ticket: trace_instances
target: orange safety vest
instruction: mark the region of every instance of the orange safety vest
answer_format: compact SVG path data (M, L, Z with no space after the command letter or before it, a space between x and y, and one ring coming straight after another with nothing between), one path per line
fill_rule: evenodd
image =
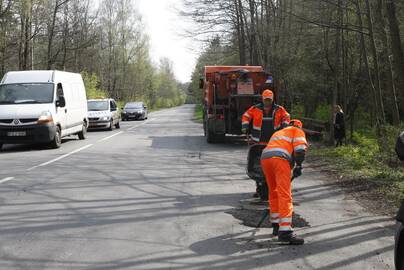
M308 145L304 131L297 127L291 126L283 129L274 133L269 142L267 146L262 153L261 160L274 157L281 158L285 159L289 161L292 168L294 163L294 154L300 152L306 152Z
M253 124L251 134L252 139L256 142L260 142L261 138L262 126L264 118L264 105L261 103L250 108L243 114L242 119L242 129L248 129L251 120L253 120ZM288 125L290 121L290 115L283 107L273 103L273 110L272 114L269 118L273 125L274 131L276 131L282 127ZM270 138L272 134L269 134L268 138Z

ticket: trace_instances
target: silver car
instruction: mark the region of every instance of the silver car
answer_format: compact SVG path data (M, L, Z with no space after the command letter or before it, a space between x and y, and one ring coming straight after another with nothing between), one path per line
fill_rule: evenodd
M88 109L89 129L107 129L112 130L114 126L119 129L120 127L120 114L115 100L111 99L92 99L88 101Z

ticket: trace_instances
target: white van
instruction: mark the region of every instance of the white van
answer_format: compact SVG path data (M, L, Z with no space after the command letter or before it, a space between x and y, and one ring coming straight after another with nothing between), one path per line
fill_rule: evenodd
M86 93L83 80L80 74L57 71L17 71L6 73L3 78L0 84L0 149L5 144L47 143L54 148L60 148L62 137L73 135L78 135L79 139L85 139L88 125L87 110L87 102Z

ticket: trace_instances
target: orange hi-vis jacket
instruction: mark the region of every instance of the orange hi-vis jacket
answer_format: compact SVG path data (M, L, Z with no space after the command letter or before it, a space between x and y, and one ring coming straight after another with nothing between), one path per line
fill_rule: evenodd
M301 152L305 153L308 147L308 146L305 134L303 130L297 127L291 126L285 128L274 133L269 142L267 146L262 153L261 160L275 157L280 158L286 159L290 164L292 168L294 164L294 158L297 153Z
M272 114L273 115L265 116L264 109L264 105L261 103L250 108L243 114L242 119L242 129L248 129L251 119L253 122L251 133L252 139L256 142L262 141L262 137L266 137L268 141L272 134L262 134L263 130L263 123L268 124L268 119L273 127L273 132L279 129L284 126L289 124L290 120L290 115L283 107L273 103ZM264 140L265 143L269 142Z

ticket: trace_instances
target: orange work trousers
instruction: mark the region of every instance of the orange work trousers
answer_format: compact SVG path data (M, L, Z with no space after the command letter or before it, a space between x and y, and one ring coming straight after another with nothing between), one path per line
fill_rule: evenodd
M279 224L279 231L292 231L292 222L293 208L291 188L291 167L289 161L282 158L271 157L271 158L261 160L261 164L269 190L270 222Z

